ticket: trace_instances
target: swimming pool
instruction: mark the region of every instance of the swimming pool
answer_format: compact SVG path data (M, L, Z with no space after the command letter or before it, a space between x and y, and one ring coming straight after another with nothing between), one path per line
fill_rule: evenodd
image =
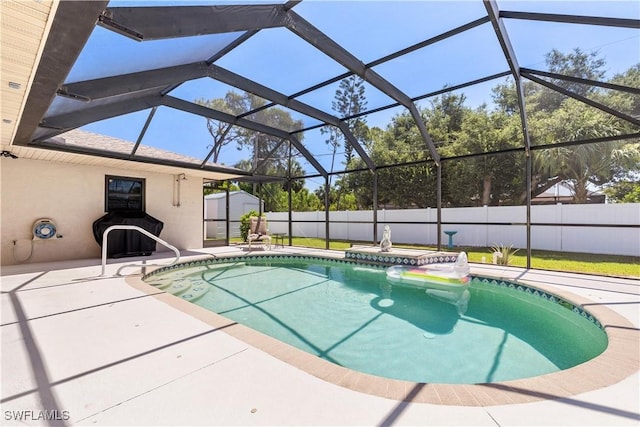
M607 347L607 338L599 323L589 313L554 295L520 284L474 276L470 289L471 297L465 314L459 314L454 306L430 297L422 290L390 283L387 279L384 268L349 262L298 256L255 256L196 262L159 270L144 278L147 282L233 320L341 366L382 377L419 382L463 384L495 382L541 375L578 365L599 355Z

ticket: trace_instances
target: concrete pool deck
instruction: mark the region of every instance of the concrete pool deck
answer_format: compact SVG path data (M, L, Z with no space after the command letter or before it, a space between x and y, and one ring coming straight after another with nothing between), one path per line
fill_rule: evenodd
M2 425L638 425L640 421L640 388L638 339L640 324L640 281L634 280L472 264L473 274L518 280L559 293L571 293L574 301L595 312L605 310L607 331L614 336L616 352L566 371L561 386L554 382L531 382L520 387L499 385L489 388L511 396L513 403L496 403L490 393L451 387L435 388L440 403L422 403L428 384L395 390L403 400L358 391L360 381L348 374L336 380L322 379L322 373L308 373L305 364L308 357L295 350L282 355L267 341L266 347L232 321L221 322L220 316L202 313L180 299L141 283L138 277L98 277L101 269L99 259L70 262L3 267L1 282L1 401ZM183 261L211 256L244 254L237 246L183 252ZM342 257L344 253L287 248L272 249L272 253L319 253ZM112 275L121 265L132 263L132 259L109 261L107 272ZM170 261L166 252L152 257L159 262ZM467 399L469 404L446 404Z

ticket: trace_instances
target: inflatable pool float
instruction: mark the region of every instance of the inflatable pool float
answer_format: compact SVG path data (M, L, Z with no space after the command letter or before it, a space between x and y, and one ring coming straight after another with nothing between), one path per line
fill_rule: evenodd
M420 266L408 266L400 265L389 267L386 271L387 279L393 282L399 282L414 287L424 288L427 294L442 301L454 304L458 307L458 311L464 313L470 296L468 289L470 282L468 260L465 252L461 252L458 256L455 263L436 263Z

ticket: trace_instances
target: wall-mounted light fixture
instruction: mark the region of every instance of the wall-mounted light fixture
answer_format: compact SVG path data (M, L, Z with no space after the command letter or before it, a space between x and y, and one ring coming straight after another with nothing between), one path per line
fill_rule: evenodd
M9 157L13 159L17 159L19 157L13 154L10 151L4 150L0 153L1 156L5 157Z

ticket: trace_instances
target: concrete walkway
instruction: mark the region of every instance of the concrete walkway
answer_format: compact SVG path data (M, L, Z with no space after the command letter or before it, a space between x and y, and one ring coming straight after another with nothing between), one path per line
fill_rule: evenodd
M640 378L637 364L639 348L620 363L636 360L630 375L609 386L558 399L553 389L543 393L536 391L539 402L486 406L453 406L410 402L419 389L406 390L405 401L393 400L356 391L325 381L275 357L225 332L226 325L215 327L175 307L175 297L158 291L155 295L141 289L131 278L114 277L100 278L100 260L3 267L1 282L1 425L476 425L640 425ZM640 281L480 265L473 265L472 273L517 279L571 293L591 304L608 307L629 321L627 332L636 344L640 323ZM184 260L211 255L242 254L237 248L225 247L184 253ZM128 259L123 263L109 261L107 272L112 274ZM617 370L617 366L601 366L598 370ZM154 256L165 263L165 253ZM282 253L292 248L273 249Z

